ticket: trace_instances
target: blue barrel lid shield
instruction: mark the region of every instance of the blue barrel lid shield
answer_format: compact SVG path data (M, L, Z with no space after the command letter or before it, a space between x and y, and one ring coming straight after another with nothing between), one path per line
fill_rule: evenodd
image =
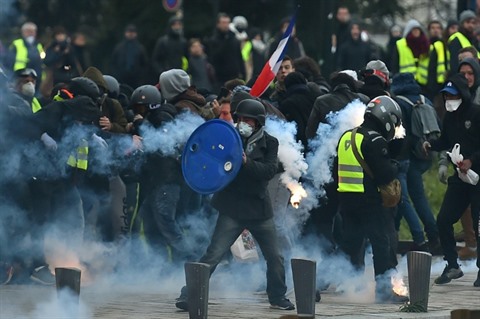
M237 176L242 164L242 155L243 151L241 138L236 129L229 123L223 120L216 119L205 122L201 125L192 133L187 142L183 151L182 158L182 170L186 183L195 191L201 194L209 194L214 193L222 189L230 183Z

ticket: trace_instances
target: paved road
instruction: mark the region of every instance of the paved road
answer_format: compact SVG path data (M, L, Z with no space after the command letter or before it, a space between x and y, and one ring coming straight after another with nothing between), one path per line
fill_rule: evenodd
M177 286L170 282L150 283L138 285L115 285L99 283L82 286L79 303L75 304L75 299L70 296L58 296L54 287L30 285L14 285L0 286L0 319L20 318L37 319L56 319L75 318L88 319L99 318L103 319L144 318L188 318L188 313L179 311L174 306L173 301L177 295ZM399 311L399 305L387 304L374 304L373 299L373 283L369 283L362 291L353 293L339 293L333 287L322 294L322 301L315 306L317 318L436 318L450 318L451 309L480 309L480 288L475 288L472 284L476 277L475 265L470 264L464 277L444 286L432 285L430 290L429 313L404 313ZM294 314L294 312L269 309L266 295L256 293L223 289L220 276L212 277L208 314L210 318L278 318L286 314ZM441 265L437 263L432 270L432 280L441 270ZM294 301L293 291L288 296Z

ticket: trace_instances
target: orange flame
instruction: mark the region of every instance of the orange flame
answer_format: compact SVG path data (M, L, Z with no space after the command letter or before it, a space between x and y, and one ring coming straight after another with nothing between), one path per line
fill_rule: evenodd
M293 207L297 209L299 208L301 200L306 197L307 197L307 193L303 187L300 183L295 183L297 184L289 184L288 187L291 192L290 202Z
M391 283L393 287L393 291L397 294L401 296L407 296L408 294L408 289L405 284L402 277L393 277L391 279Z

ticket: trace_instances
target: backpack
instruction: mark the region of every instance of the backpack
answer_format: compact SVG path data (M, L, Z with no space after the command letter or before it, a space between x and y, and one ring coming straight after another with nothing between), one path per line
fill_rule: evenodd
M432 159L430 151L428 156L426 155L423 149L423 142L439 139L441 131L438 122L438 116L433 106L427 104L423 95L420 95L420 100L413 102L404 96L399 95L395 96L412 106L412 110L410 122L411 123L412 143L411 152L417 159L428 160Z

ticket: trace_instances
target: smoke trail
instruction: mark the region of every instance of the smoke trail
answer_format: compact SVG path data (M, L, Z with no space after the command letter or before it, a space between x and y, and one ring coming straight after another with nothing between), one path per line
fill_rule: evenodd
M361 124L363 120L363 115L367 106L357 99L349 103L345 108L338 112L327 115L327 120L329 124L320 123L315 138L309 141L309 146L311 150L307 155L306 160L308 164L308 168L307 175L308 179L312 181L313 187L321 192L322 186L333 181L332 174L332 168L333 160L336 155L336 147L341 136L344 132Z
M298 195L298 202L303 198L307 197L307 193L299 182L300 177L307 172L308 166L303 155L303 147L301 143L297 141L295 137L297 129L294 122L288 122L269 116L266 121L265 130L271 135L277 138L279 142L278 157L283 167L284 171L280 177L281 182L290 190L293 195Z

